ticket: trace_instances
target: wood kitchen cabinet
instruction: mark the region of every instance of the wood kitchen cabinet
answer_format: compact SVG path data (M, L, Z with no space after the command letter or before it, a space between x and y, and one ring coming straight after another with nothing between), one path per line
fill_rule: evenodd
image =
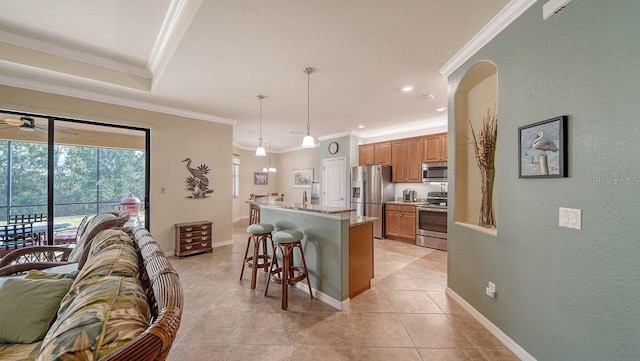
M198 221L196 222L179 223L174 225L175 229L175 250L174 252L177 257L181 257L193 254L208 252L212 252L212 223L207 221Z
M359 147L359 166L376 164L381 165L392 165L392 151L391 142L384 142L382 143L377 143L361 145Z
M416 207L411 205L386 204L386 237L393 239L403 239L415 242L416 230Z
M423 138L422 143L422 162L428 163L433 162L443 162L447 161L448 146L447 143L448 136L446 132L441 134L436 134L427 136Z
M422 170L421 147L421 138L412 138L404 140L392 142L392 164L393 182L416 183L422 183Z

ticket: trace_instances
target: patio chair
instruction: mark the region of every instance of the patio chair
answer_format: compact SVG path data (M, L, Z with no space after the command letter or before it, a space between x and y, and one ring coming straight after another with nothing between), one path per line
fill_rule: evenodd
M74 263L78 263L78 269L81 269L88 255L91 243L96 234L103 230L116 227L122 227L128 221L130 216L128 212L105 212L91 217L87 216L82 219L77 231L77 242L75 247L71 248L63 246L36 246L23 248L12 251L0 259L0 277L22 273L31 270L40 270L52 267Z

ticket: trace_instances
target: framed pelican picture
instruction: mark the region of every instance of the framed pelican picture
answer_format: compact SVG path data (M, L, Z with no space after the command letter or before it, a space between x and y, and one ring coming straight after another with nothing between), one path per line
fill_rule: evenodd
M567 177L567 121L568 117L564 115L518 128L519 138L518 144L519 148L519 178L536 178L559 177Z

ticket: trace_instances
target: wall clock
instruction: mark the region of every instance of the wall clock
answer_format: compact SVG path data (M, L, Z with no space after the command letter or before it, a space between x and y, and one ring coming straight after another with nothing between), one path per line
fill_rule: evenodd
M339 146L337 142L333 142L329 144L328 149L329 153L332 154L336 154L338 152Z

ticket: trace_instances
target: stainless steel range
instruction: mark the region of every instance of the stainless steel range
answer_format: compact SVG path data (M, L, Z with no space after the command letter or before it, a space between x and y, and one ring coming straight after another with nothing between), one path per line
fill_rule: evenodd
M448 192L428 192L425 206L420 206L416 208L416 242L418 246L428 247L443 250L447 250L447 216Z

